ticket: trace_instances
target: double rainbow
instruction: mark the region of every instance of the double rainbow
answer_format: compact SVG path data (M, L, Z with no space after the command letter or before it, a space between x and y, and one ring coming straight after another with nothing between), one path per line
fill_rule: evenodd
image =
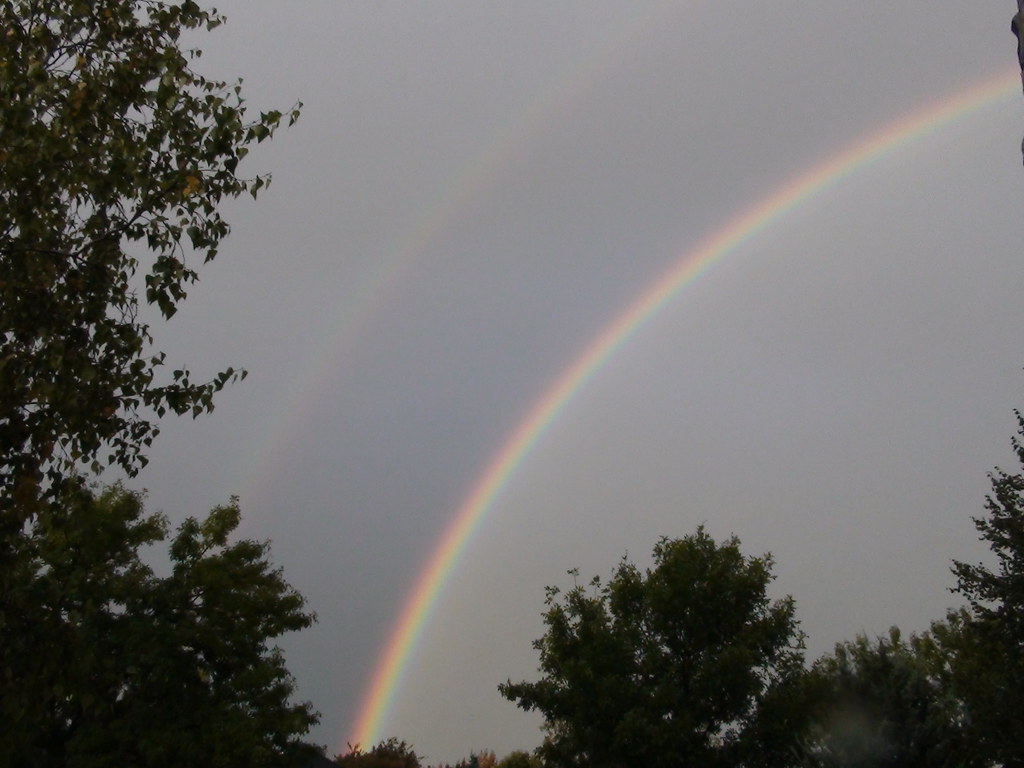
M774 223L850 175L955 122L1013 96L1021 82L1015 72L986 81L900 119L867 138L857 142L784 183L752 207L739 214L686 253L595 337L588 346L563 370L503 444L472 487L434 549L404 603L362 699L349 743L370 746L379 739L382 722L395 696L405 668L436 603L469 540L513 474L570 401L602 366L651 318L722 258L737 250Z

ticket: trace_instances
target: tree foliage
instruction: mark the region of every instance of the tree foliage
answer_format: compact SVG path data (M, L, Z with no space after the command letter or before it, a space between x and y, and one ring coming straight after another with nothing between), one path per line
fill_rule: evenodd
M210 381L196 382L186 367L164 372L165 356L154 349L149 327L140 317L139 289L164 317L170 317L197 277L197 265L213 258L230 227L217 210L221 201L247 192L255 196L269 178L238 176L238 166L253 144L270 137L285 116L274 110L249 119L240 85L206 79L192 68L201 52L181 48L183 33L219 25L224 19L189 0L0 0L0 499L11 529L27 516L23 510L43 492L56 493L56 485L73 467L117 465L131 475L146 461L142 453L157 433L155 419L167 412L197 414L212 409L214 394L239 373L229 367ZM23 511L11 521L12 507Z
M479 752L471 752L469 759L462 759L453 765L448 763L439 764L430 768L495 768L499 763L495 753L490 750L482 750Z
M540 653L540 681L501 684L501 693L524 709L542 712L548 736L539 751L547 763L557 766L623 766L734 765L749 758L751 764L772 764L777 756L789 755L789 744L759 743L761 735L775 732L759 726L761 701L797 677L802 669L802 636L797 627L792 598L771 601L766 592L771 579L771 557L744 557L735 537L718 545L703 528L683 539L662 539L654 548L654 567L644 572L624 558L606 584L595 577L587 587L578 584L564 595L555 587L548 588L545 635L533 644Z
M169 543L170 574L159 577L139 551L165 540L169 529L163 516L145 514L140 496L115 486L96 494L82 486L64 491L60 504L49 505L34 519L14 559L19 590L8 593L0 625L0 716L5 736L0 741L0 765L89 767L107 766L275 766L289 764L309 753L298 740L317 719L309 704L290 703L294 687L279 649L270 643L284 633L307 627L314 619L302 598L270 564L268 544L249 540L228 542L240 519L237 501L214 509L203 521L188 518Z
M201 52L182 46L185 37L220 25L224 18L190 0L0 0L0 711L4 724L0 765L279 766L310 754L298 739L317 718L308 704L290 703L293 685L273 638L310 625L303 600L271 565L266 543L228 540L240 520L237 501L216 509L203 521L188 519L169 543L170 575L158 577L141 552L168 537L166 519L144 513L140 497L117 486L96 494L84 485L79 473L114 466L133 476L166 413L197 415L212 409L214 394L243 372L229 368L208 381L196 381L186 367L170 370L143 317L151 304L154 316L170 318L230 230L218 209L223 201L264 188L270 177L238 175L238 167L250 148L299 115L270 111L249 118L240 83L206 79L193 68Z
M973 520L981 539L987 542L994 556L994 565L954 561L953 569L958 581L956 591L968 599L968 609L949 615L949 626L942 637L952 659L951 677L954 689L965 701L970 715L970 729L979 751L990 759L1008 766L1024 765L1024 720L1019 716L1024 709L1024 474L997 470L990 475L992 490L986 501L987 515ZM1017 411L1018 433L1012 443L1020 465L1024 468L1024 416Z
M542 763L540 758L525 751L519 750L515 750L499 760L497 763L497 768L542 768Z
M1017 39L1017 51L1019 66L1021 71L1022 85L1024 85L1024 0L1017 0L1017 6L1018 10L1011 20L1011 31ZM1024 153L1024 143L1022 143L1022 153Z
M806 764L823 768L915 768L919 766L962 768L987 765L976 758L963 728L964 711L960 701L953 696L944 672L946 659L932 635L911 636L907 641L894 626L887 635L870 640L864 635L836 645L833 653L818 660L803 684L812 690L813 726L805 741Z
M349 752L335 757L335 762L343 768L421 768L421 759L416 753L411 745L394 737L391 737L380 742L368 751L363 751L358 745L354 747L349 744Z

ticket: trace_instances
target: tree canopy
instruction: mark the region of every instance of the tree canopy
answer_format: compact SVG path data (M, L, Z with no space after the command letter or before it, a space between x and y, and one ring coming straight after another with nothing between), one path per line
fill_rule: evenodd
M207 380L195 380L186 366L171 366L155 345L145 316L170 318L230 230L218 209L222 201L265 188L269 176L242 177L238 168L251 147L298 117L298 109L249 117L240 84L208 79L193 69L201 51L184 47L183 38L220 25L224 18L190 0L0 0L0 715L4 723L0 765L37 766L283 766L305 757L310 749L298 740L317 718L310 705L291 702L294 686L274 639L313 622L302 598L270 563L267 543L229 540L240 520L237 500L215 509L202 521L189 517L169 542L169 576L156 575L149 551L169 536L167 520L144 513L141 496L117 486L94 492L82 477L113 465L134 476L166 413L197 415L212 409L214 394L243 373L230 367Z
M719 544L702 528L683 539L663 539L653 548L654 567L644 572L624 558L606 584L596 577L586 586L578 584L563 595L556 587L548 588L545 635L533 644L540 653L540 681L501 684L501 693L524 709L543 713L547 737L539 754L553 766L623 766L734 765L744 755L757 755L758 764L772 764L774 755L788 753L790 746L766 743L760 737L774 731L760 727L759 703L802 671L802 636L795 621L793 599L770 600L767 591L771 578L771 557L745 557L735 537Z
M421 759L412 746L404 741L392 737L381 741L367 751L358 746L349 746L349 752L335 756L335 762L343 768L421 768Z
M271 564L268 544L250 540L228 541L240 521L237 501L214 509L203 521L188 517L168 544L170 574L160 577L139 552L167 539L167 519L145 513L141 496L115 485L97 494L84 487L70 489L35 517L27 534L21 538L15 561L20 589L9 594L0 635L0 714L6 734L0 742L0 765L58 765L79 768L120 765L151 766L279 766L309 753L299 739L317 719L310 705L290 702L294 687L274 638L310 625L315 615L305 610L304 600Z
M988 765L976 755L962 727L964 716L963 704L951 694L944 671L945 658L931 633L904 638L898 628L892 627L887 635L871 640L863 635L836 645L834 652L819 659L804 680L812 725L805 737L803 754L806 764L826 768L885 766L889 768L914 768L918 766L965 768Z
M201 51L182 48L183 33L219 25L224 18L190 1L117 0L0 0L0 511L9 529L17 527L40 496L55 493L60 480L76 468L117 465L131 476L145 461L144 451L158 431L155 420L166 412L199 414L212 408L214 394L239 373L230 367L207 381L196 381L184 365L168 370L141 315L137 290L166 317L170 317L197 277L198 264L214 258L230 227L217 210L222 201L248 192L255 196L269 177L244 178L237 171L250 146L271 136L286 115L274 110L249 119L240 84L207 79L192 68ZM296 120L297 106L286 118Z
M990 475L992 491L986 500L987 516L973 519L981 539L990 545L994 563L954 561L953 571L957 578L956 591L968 599L967 609L950 614L948 626L941 636L952 659L951 677L954 690L965 702L970 716L968 728L980 752L994 761L1009 766L1024 765L1024 720L1019 716L1024 707L1024 474L997 470ZM1017 411L1018 431L1012 443L1020 466L1024 468L1024 416Z
M837 645L834 655L818 660L805 685L815 686L814 726L806 741L813 766L844 766L1020 766L1024 765L1024 724L1019 714L1024 706L1024 474L996 469L990 476L992 490L985 503L987 514L973 519L977 530L992 552L988 562L952 562L957 584L954 591L966 598L968 605L949 611L943 621L933 622L929 632L905 641L896 629L873 643L864 637ZM1012 443L1019 463L1024 468L1024 416L1017 412L1018 432Z

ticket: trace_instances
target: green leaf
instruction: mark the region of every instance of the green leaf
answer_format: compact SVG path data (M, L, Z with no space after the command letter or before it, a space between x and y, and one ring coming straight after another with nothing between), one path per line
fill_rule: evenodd
M212 260L230 229L219 213L221 203L249 191L254 196L269 180L239 180L234 173L251 146L270 137L283 112L265 109L262 121L248 121L242 84L208 80L191 68L201 51L181 48L183 32L218 26L223 18L193 2L5 0L0 28L0 127L8 139L0 152L0 327L17 332L0 341L0 383L5 395L0 418L0 512L16 528L40 500L26 501L26 494L52 495L85 464L99 472L110 462L132 475L156 431L154 420L169 411L181 414L212 409L208 388L179 378L176 391L162 388L153 372L164 361L145 322L140 299L154 305L165 318L173 317L198 274L183 263L185 244ZM147 409L128 407L124 394L136 394Z

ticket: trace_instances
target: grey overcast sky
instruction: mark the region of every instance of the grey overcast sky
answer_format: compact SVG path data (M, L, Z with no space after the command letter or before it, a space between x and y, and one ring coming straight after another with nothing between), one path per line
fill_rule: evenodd
M283 643L300 690L323 713L314 740L342 750L401 605L465 495L515 427L566 365L629 303L695 244L792 177L892 122L1016 67L1010 0L775 0L771 2L614 0L432 0L428 2L223 0L228 26L198 38L204 74L243 78L254 110L305 104L301 121L252 154L249 171L273 170L274 183L262 198L228 205L234 233L173 321L157 328L158 343L197 374L243 364L251 376L224 393L211 417L167 422L138 485L175 521L240 494L244 536L272 539L275 560L319 615L319 624ZM736 532L749 554L774 553L777 595L794 595L813 658L854 633L923 629L955 601L948 561L983 557L969 518L981 513L991 467L1012 465L1013 408L1024 405L1023 98L1018 91L845 178L757 235L679 295L624 346L568 405L506 485L453 571L402 678L380 735L404 738L432 762L538 745L540 721L499 698L499 681L534 677L545 584L567 584L566 568L606 575L624 553L644 565L657 537L687 535L703 522L717 538Z

